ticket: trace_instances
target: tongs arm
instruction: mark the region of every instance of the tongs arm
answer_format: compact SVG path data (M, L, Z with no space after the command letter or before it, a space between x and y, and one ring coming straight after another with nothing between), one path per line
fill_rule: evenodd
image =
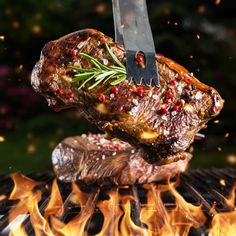
M156 55L155 48L151 28L149 22L147 8L145 0L112 0L113 7L113 11L115 30L115 38L117 42L123 43L126 51L126 65L128 77L130 83L133 79L137 85L141 84L143 78L146 85L151 85L152 81L159 87L158 70L155 55ZM138 53L143 53L145 61L145 66L143 67L138 66L135 59Z

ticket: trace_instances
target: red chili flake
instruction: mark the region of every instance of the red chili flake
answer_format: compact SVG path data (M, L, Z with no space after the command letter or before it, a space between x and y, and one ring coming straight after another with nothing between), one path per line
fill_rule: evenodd
M111 89L112 93L117 94L118 94L119 91L117 86L113 86Z
M141 87L137 87L136 89L136 93L138 93L141 97L143 94L143 88Z
M94 139L94 140L98 141L100 139L99 136L95 136Z
M167 108L164 108L164 107L160 109L160 113L163 115L167 114L168 112Z
M68 92L68 94L67 92L65 96L66 98L67 99L73 99L74 98L74 94L72 92Z
M135 58L135 59L138 63L142 63L143 61L143 55L139 53L138 53Z
M71 50L71 55L74 59L75 58L77 54L77 50Z
M169 84L174 87L175 85L176 87L177 82L174 78L173 80L171 80Z
M106 100L106 96L104 94L100 94L98 97L99 101L104 102Z
M61 88L57 90L57 94L60 96L62 96L64 92L63 91Z
M114 144L113 147L118 150L120 149L120 144Z
M181 104L179 102L177 103L173 106L173 110L175 111L179 111L181 107Z
M165 104L169 105L171 103L171 99L166 99L165 102Z
M175 97L174 96L171 92L171 91L168 90L168 92L167 90L165 94L167 99L171 99Z

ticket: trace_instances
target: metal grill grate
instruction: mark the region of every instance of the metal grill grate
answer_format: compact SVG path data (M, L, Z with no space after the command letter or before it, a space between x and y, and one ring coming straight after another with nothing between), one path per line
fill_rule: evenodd
M230 168L220 169L213 168L211 169L203 169L189 170L179 176L179 183L176 187L177 192L188 202L197 206L201 204L204 212L208 218L207 222L198 229L191 228L190 235L208 235L207 230L213 216L210 212L214 204L216 212L227 212L233 209L229 206L224 203L231 193L232 188L236 182L236 170ZM141 227L147 227L140 221L139 217L141 208L147 203L146 195L147 191L143 186L130 186L122 187L112 186L108 187L80 186L83 191L89 193L86 204L81 209L78 205L74 205L69 201L72 189L70 185L58 181L58 185L63 199L65 211L61 219L63 222L67 222L77 215L80 211L85 217L88 213L93 212L86 225L86 231L91 235L98 233L103 222L103 216L100 210L96 207L96 203L105 199L107 199L107 192L113 189L118 195L131 195L134 199L131 203L131 217L135 224ZM9 176L1 175L0 182L0 196L5 196L7 197L0 200L0 235L8 235L10 230L8 217L10 209L17 202L7 199L13 188L13 182ZM43 173L27 175L31 178L42 183L37 186L42 192L42 198L39 204L39 208L40 212L43 212L50 198L50 191L54 175L51 173ZM172 209L175 205L175 200L168 191L161 194L162 203L166 209ZM29 214L18 217L24 217L24 226L28 235L35 235L29 219ZM151 189L161 183L149 184ZM157 197L156 199L156 204L159 204ZM153 194L155 198L155 192L153 189Z

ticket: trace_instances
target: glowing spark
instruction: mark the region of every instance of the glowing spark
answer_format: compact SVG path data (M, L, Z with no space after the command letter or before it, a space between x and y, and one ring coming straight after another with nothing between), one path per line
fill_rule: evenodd
M215 4L218 5L221 3L221 0L215 0Z
M97 5L95 10L97 10L95 11L99 14L101 14L105 13L107 7L105 3L101 3Z
M229 137L229 133L225 133L224 138L228 138Z
M236 155L232 154L231 154L229 155L228 155L226 159L227 159L228 162L232 164L236 164Z
M34 25L32 28L32 32L36 34L40 34L41 32L41 27L38 25Z
M226 183L224 179L220 179L220 181L219 181L222 186L226 186Z
M222 151L222 148L221 147L217 147L218 152L219 151Z
M0 35L0 40L3 40L1 41L5 40L5 36L4 35Z
M188 56L191 58L189 59L193 59L193 55Z
M56 142L52 140L51 141L50 140L48 144L49 148L54 148L56 146Z
M220 120L215 120L214 123L216 124L220 123Z
M197 39L200 39L200 35L198 34L196 35Z
M20 27L20 23L18 21L14 21L12 22L12 26L14 29L18 29Z
M29 146L28 144L27 151L28 154L33 154L36 150L36 149L35 145L31 144Z
M0 137L0 142L4 142L5 141L5 137L1 136Z
M0 201L2 201L6 199L7 197L7 196L3 194L4 195L0 195Z
M200 14L204 14L206 11L206 6L202 5L201 4L198 8L198 13Z

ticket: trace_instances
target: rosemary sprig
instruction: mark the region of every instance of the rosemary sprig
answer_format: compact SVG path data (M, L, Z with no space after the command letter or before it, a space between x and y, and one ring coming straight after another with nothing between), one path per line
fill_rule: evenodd
M74 66L70 66L69 68L74 70L78 73L76 74L75 74L73 79L72 82L79 82L80 86L78 87L80 88L84 87L89 81L93 80L94 82L88 89L92 89L101 83L103 83L103 84L108 82L112 85L116 85L120 83L126 79L127 75L126 69L125 67L118 59L106 43L106 48L108 52L114 63L114 65L109 67L104 65L97 60L96 58L92 57L87 54L83 53L79 53L78 55L84 58L90 62L94 64L94 66L96 67L87 69Z

